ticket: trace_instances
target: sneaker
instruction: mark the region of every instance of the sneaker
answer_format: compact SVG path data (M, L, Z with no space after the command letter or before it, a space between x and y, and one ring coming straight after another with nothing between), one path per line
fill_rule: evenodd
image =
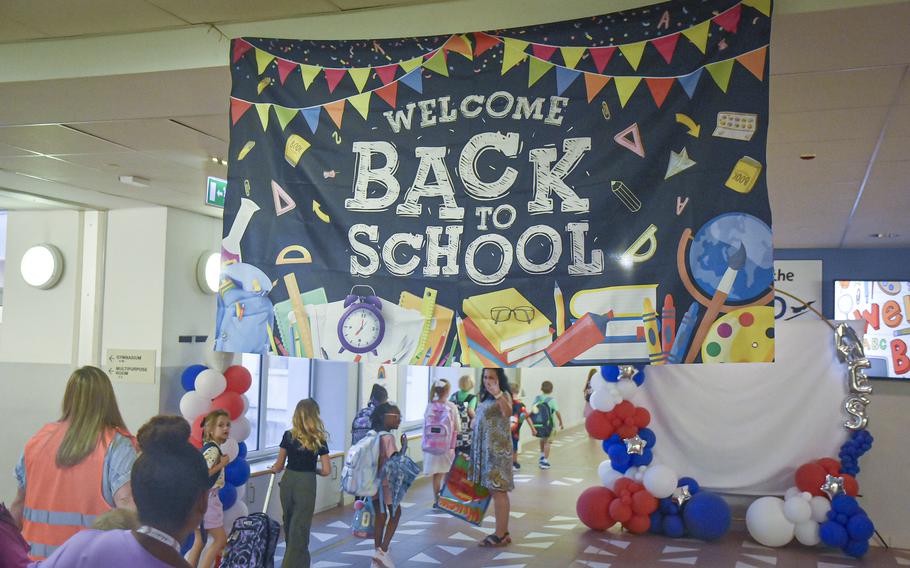
M539 462L539 467L542 469L549 469L551 466L550 462L546 459L541 458Z
M513 470L520 470L521 467L519 463L517 462L513 462Z
M394 562L388 552L384 551L381 549L377 549L373 557L373 562L377 563L380 567L385 568L395 568Z

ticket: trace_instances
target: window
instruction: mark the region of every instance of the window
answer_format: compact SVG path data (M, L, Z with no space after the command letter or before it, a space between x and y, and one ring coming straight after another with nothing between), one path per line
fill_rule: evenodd
M251 426L251 433L246 442L248 451L262 455L277 448L284 431L290 428L294 410L298 401L310 397L310 373L311 363L309 359L292 358L269 355L264 359L254 354L242 354L241 364L249 370L254 378L252 384L246 395L249 401L249 407L245 415Z
M248 451L255 451L259 449L259 422L261 367L261 356L254 354L249 354L245 353L241 355L241 365L249 371L253 379L250 387L245 394L249 403L245 416L249 422L251 427L251 431L250 435L246 441Z
M5 267L6 241L7 241L7 211L0 211L0 322L2 322L4 281Z
M430 367L416 366L408 366L402 392L402 401L399 405L402 412L402 428L407 428L416 425L423 419L428 400L430 381Z

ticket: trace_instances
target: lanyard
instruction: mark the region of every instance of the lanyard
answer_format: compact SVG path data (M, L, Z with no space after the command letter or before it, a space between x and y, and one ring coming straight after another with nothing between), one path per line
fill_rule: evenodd
M146 535L174 549L179 553L180 549L180 543L170 535L153 527L147 526L142 526L135 531L138 533Z

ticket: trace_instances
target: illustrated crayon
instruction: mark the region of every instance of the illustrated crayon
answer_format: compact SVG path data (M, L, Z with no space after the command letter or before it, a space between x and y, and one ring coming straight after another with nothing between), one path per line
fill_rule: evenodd
M675 307L672 295L666 294L661 313L661 334L662 348L665 353L669 354L675 338L676 330L676 314Z
M556 313L556 335L559 336L565 332L565 307L563 295L558 283L554 281L554 301Z
M682 318L671 350L669 356L669 363L673 364L682 362L686 353L686 349L694 329L695 323L698 316L698 302L693 302Z
M663 352L661 345L661 339L657 319L657 315L649 298L644 298L642 318L644 323L646 344L648 348L650 364L656 365L665 364L667 360L667 354Z

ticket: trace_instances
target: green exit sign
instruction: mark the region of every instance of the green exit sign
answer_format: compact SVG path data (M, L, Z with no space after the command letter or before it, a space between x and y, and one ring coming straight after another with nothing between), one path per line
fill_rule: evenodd
M225 194L227 185L227 181L216 177L209 176L207 177L206 192L206 205L223 208L225 201Z

